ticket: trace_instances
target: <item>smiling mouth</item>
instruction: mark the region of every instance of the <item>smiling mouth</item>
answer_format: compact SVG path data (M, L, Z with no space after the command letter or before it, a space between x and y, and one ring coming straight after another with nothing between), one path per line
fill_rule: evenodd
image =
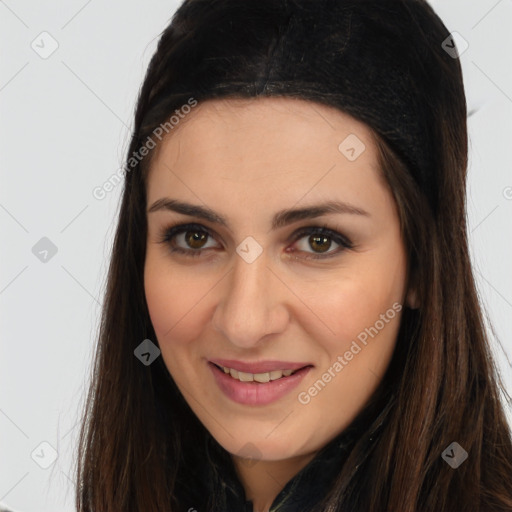
M262 384L288 377L305 368L311 367L313 365L309 365L293 370L278 370L262 373L256 373L256 374L245 372L211 363L221 371L233 378L235 380L242 382L251 382L262 383Z

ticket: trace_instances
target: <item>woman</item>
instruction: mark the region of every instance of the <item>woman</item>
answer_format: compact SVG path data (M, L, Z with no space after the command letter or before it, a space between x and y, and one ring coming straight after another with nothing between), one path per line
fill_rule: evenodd
M465 186L467 159L466 105L461 70L448 30L426 2L419 0L185 0L158 43L138 99L134 131L127 158L124 191L110 269L94 375L82 427L77 476L77 506L80 511L362 511L512 511L512 441L500 397L500 383L490 353L470 264L465 223Z

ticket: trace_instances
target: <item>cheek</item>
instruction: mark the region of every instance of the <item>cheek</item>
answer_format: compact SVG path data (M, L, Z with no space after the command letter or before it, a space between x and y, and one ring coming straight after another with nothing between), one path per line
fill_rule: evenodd
M173 327L176 320L173 313L173 308L169 308L170 304L176 304L176 288L171 285L171 276L166 274L161 265L157 264L151 257L147 257L144 272L144 286L147 305L153 326L158 337Z
M151 320L163 355L171 351L179 354L180 349L188 345L189 340L197 338L200 333L204 312L200 302L205 293L204 283L197 279L191 279L187 273L172 272L168 264L160 262L158 258L149 256L146 261L144 273L144 284L146 299Z
M321 340L331 356L335 353L343 353L357 337L364 338L364 333L377 323L377 327L382 331L381 339L393 334L393 324L398 324L396 306L393 310L393 303L401 304L403 299L404 279L404 268L396 268L384 265L380 266L374 262L371 267L364 265L361 271L351 268L349 273L337 277L333 286L333 279L318 282L315 292L311 288L304 293L308 307L316 315L304 314L303 319L310 318L307 328L303 322L303 326L309 331L312 339ZM385 316L383 329L381 315Z
M316 410L331 410L332 422L341 424L353 418L379 384L390 362L395 346L400 323L406 272L404 254L396 250L393 258L361 257L357 266L352 266L338 276L336 287L326 281L320 287L325 293L310 294L312 308L329 328L325 329L317 322L307 326L311 339L316 341L323 354L318 372L301 388L314 401ZM337 403L340 407L332 408L332 403Z
M375 261L373 267L365 266L368 270L357 271L352 267L350 275L338 281L339 285L316 302L315 310L322 312L321 316L334 334L316 338L322 345L326 357L314 380L309 383L312 396L319 396L315 406L327 410L332 406L333 401L340 404L339 409L331 414L343 419L352 418L368 398L378 385L387 368L393 353L400 324L405 276L404 266L400 262L380 265ZM324 385L329 389L325 392L319 392L324 389ZM318 375L323 382L318 382Z

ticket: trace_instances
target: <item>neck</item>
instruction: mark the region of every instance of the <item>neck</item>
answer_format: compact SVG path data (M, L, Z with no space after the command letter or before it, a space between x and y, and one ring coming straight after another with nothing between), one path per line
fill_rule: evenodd
M271 505L281 490L285 487L286 483L290 480L314 458L315 453L312 453L278 461L248 461L233 454L233 461L239 478L244 488L246 499L253 501L253 512L268 512Z

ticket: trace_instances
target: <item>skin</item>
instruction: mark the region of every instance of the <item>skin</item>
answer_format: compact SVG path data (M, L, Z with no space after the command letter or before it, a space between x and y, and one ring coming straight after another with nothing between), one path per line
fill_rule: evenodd
M256 511L266 511L280 490L327 443L347 427L377 388L392 357L402 313L398 312L353 358L308 404L299 403L298 394L308 390L349 349L354 339L396 303L414 306L414 291L408 287L408 264L395 201L378 168L376 150L368 127L347 114L327 106L292 98L265 98L254 100L229 99L207 101L198 105L169 135L157 149L148 175L147 198L148 210L156 200L167 197L210 208L227 219L231 228L171 211L147 212L148 232L144 279L147 303L164 362L193 411L218 442L231 453L241 482ZM206 362L214 357L249 361L276 360L312 363L314 367L296 389L268 406L249 406L232 402L218 387ZM366 211L369 216L339 213L301 220L271 231L271 218L278 210L308 206L330 200L344 201ZM200 243L181 233L171 242L160 243L162 235L172 223L198 223L212 233ZM326 227L348 237L355 247L346 250L331 238L316 246L308 234L294 237L298 229L311 226ZM337 147L349 134L356 134L367 148L352 162ZM250 235L264 250L256 260L248 264L235 250ZM173 245L203 254L196 257L170 252ZM307 259L325 253L332 256L324 259ZM255 458L249 462L242 457L249 451Z

